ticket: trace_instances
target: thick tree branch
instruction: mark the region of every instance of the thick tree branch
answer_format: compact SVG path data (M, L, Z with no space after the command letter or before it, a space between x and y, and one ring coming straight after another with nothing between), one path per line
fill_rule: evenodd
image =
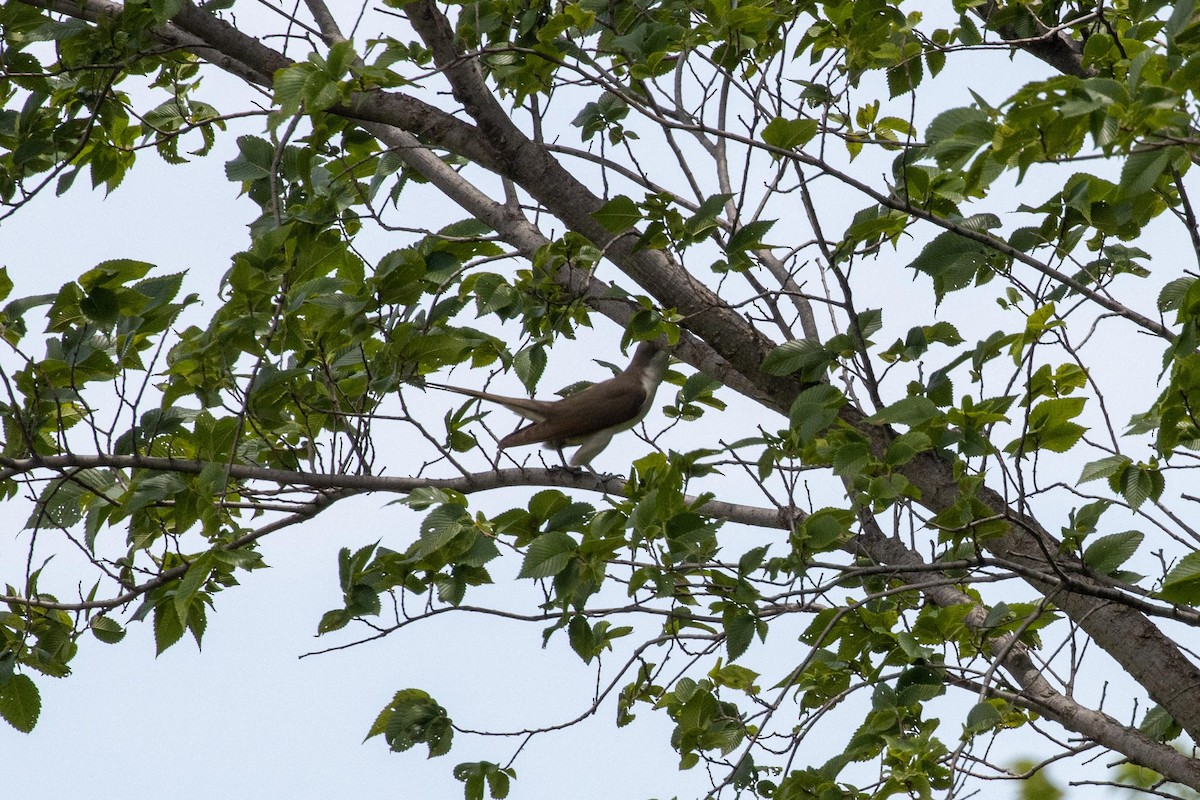
M1000 8L1000 3L991 0L971 9L974 14L1015 48L1025 51L1048 64L1061 73L1078 77L1092 77L1095 72L1082 66L1082 41L1072 38L1066 28L1089 21L1092 14L1081 20L1069 22L1059 28L1048 30L1038 22L1031 12L1025 11L1029 20L1043 29L1040 35L1033 37L1025 36L1012 24L998 24L993 20Z
M547 149L529 139L514 124L492 95L475 60L462 57L447 20L430 0L419 0L405 7L410 22L434 54L435 63L443 70L458 100L477 123L501 165L501 175L514 181L569 227L594 242L625 273L667 309L673 309L685 318L684 326L705 341L739 373L772 398L795 396L792 381L763 374L758 367L773 344L715 293L689 275L663 251L638 247L639 233L612 235L592 216L604 202L561 165ZM787 408L787 403L773 403L777 409ZM713 375L725 381L728 375Z
M991 650L1005 670L1022 689L1021 696L1029 699L1045 714L1069 729L1083 734L1114 751L1128 754L1137 753L1136 761L1192 788L1200 787L1200 762L1177 751L1169 745L1152 740L1135 728L1124 725L1106 714L1086 707L1058 691L1048 682L1030 656L1025 645L1010 634L988 640ZM921 584L923 594L940 607L967 605L971 608L963 622L985 637L989 634L986 625L987 609L954 585L929 585L925 562L896 538L886 536L871 516L860 513L863 531L858 540L864 554L898 568L895 577L908 583ZM1058 585L1053 587L1042 581L1046 596L1057 600L1065 594Z
M620 269L653 296L658 303L685 316L686 326L723 358L729 372L713 374L731 384L752 385L773 409L786 410L801 387L795 380L763 374L760 364L773 344L707 287L695 280L663 251L636 248L636 234L613 236L592 217L604 200L559 164L552 153L523 134L496 101L475 61L459 52L448 22L431 0L417 0L404 8L475 125L440 112L423 122L419 119L429 108L411 98L379 92L358 97L343 113L362 122L459 204L492 226L527 256L547 241L534 225L477 190L428 149L429 145L459 152L522 187L558 219L599 246ZM1037 521L1013 509L998 492L984 488L977 495L998 517L1009 521L1009 532L980 543L990 551L1025 568L1028 583L1046 594L1116 660L1194 737L1200 740L1200 671L1144 614L1101 596L1103 587L1091 581L1077 560L1060 552L1060 543ZM178 43L243 76L257 76L260 82L291 63L280 54L189 3L166 31ZM1168 341L1175 335L1163 325L1128 308L994 238L915 208L840 173L838 178L882 204L929 221L1028 265ZM929 450L918 455L901 471L920 492L920 503L936 512L949 508L961 498L953 463ZM1038 702L1058 702L1039 684L1037 670L1012 647L1000 658ZM867 437L876 455L883 454L893 435L888 428L867 424L862 411L847 407L841 417ZM1060 706L1063 723L1101 741L1108 717L1094 717ZM903 564L910 555L890 551L887 539L862 535L862 550L878 562ZM32 4L87 18L117 5L99 1L44 3ZM1200 789L1194 760L1187 768L1173 763L1153 768ZM1068 72L1078 61L1072 43L1058 35L1048 38ZM51 467L51 459L0 461L10 470ZM354 480L405 481L364 476L325 476L339 486L355 489ZM838 175L826 162L804 154L781 153ZM567 277L571 285L586 293L593 287L591 274ZM1079 575L1078 582L1065 584L1036 577L1058 573ZM461 479L471 492L481 490L487 478L470 476ZM165 464L129 463L130 468L179 469L178 461ZM65 456L60 468L89 465L70 459L98 457ZM265 471L255 477L289 483L275 471ZM362 490L408 491L398 484ZM296 484L322 488L319 483L295 480Z

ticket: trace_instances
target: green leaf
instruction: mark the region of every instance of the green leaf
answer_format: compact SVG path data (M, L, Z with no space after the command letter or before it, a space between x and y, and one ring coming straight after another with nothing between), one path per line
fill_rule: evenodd
M905 631L901 631L896 634L896 641L901 650L908 659L913 662L923 661L927 661L931 659L933 655L933 651L929 648L919 644L915 636Z
M235 182L247 182L270 177L275 148L267 140L258 137L245 135L236 139L240 155L226 163L226 175L229 180Z
M807 119L798 119L790 120L783 117L776 117L763 129L762 136L763 141L769 145L782 149L789 150L803 146L815 136L818 130L818 124L815 120Z
M1106 575L1113 573L1134 554L1145 536L1140 532L1133 530L1106 535L1098 538L1087 547L1083 555L1084 562L1097 571Z
M15 674L6 682L0 683L0 715L15 729L24 733L30 733L38 721L41 708L40 694L35 683L29 676L22 674Z
M1006 451L1011 453L1038 450L1047 450L1060 453L1070 450L1079 440L1088 429L1070 420L1082 413L1086 398L1078 397L1048 399L1040 402L1030 412L1027 429L1024 436L1012 442L1006 447Z
M717 194L709 197L699 206L693 216L686 221L685 229L688 237L693 241L698 241L718 227L717 217L724 209L725 203L733 196L730 194Z
M726 635L726 641L728 657L731 662L737 659L747 650L756 630L756 618L747 611L739 611L727 619L724 626Z
M826 384L819 384L803 391L799 394L789 410L789 424L797 434L801 442L811 442L835 421L840 409L847 400L836 388Z
M405 689L397 692L390 703L379 713L365 739L383 734L393 752L403 752L418 743L427 743L429 758L443 755L451 749L454 731L447 713L428 693L417 689Z
M1002 723L1004 718L991 702L983 702L975 705L968 713L964 728L964 734L971 735L982 733Z
M804 537L804 543L806 551L823 551L832 549L842 541L849 538L849 527L853 518L851 513L842 509L824 508L813 512L804 521L800 530Z
M763 562L770 545L759 546L746 552L739 558L738 567L738 575L744 577L757 570Z
M810 374L823 368L834 360L834 356L830 353L818 342L806 339L798 339L783 343L768 354L762 364L763 371L771 375L784 376L800 371Z
M570 505L570 498L560 490L554 489L545 489L534 494L528 504L528 511L537 519L543 521L549 520L553 516Z
M504 769L496 768L486 772L486 778L490 795L496 800L502 800L508 796L510 788L510 776Z
M929 398L922 396L911 396L902 399L871 416L867 421L874 424L892 423L906 425L910 427L922 425L937 417L941 416L942 412L937 407Z
M548 359L544 345L534 344L517 352L513 359L513 365L518 376L528 391L533 392L541 378L547 365Z
M732 664L722 666L719 659L717 665L707 674L716 685L726 687L745 692L750 695L758 694L759 687L755 682L760 674L743 666Z
M1200 552L1192 552L1183 557L1165 577L1159 595L1168 601L1181 603L1194 606L1200 605Z
M998 600L989 610L982 625L986 628L993 628L1002 624L1012 618L1013 614L1007 603Z
M1147 711L1143 720L1138 726L1140 731L1153 740L1163 742L1172 741L1182 733L1181 727L1162 706L1157 705Z
M568 625L568 634L570 646L585 663L590 663L595 655L594 647L595 643L592 628L588 623L587 618L581 615L575 615Z
M913 91L920 85L923 77L923 65L918 56L907 59L898 66L888 69L886 74L890 97L894 98Z
M1126 199L1152 190L1158 178L1163 174L1171 159L1171 151L1168 147L1152 150L1132 153L1126 159L1122 169L1120 181L1117 188L1117 196L1121 199Z
M562 531L548 531L540 536L531 543L527 551L518 578L542 578L554 576L562 572L578 549L578 544L572 537Z
M930 49L925 52L926 63L931 76L937 76L944 67L946 61L946 57L945 53L939 50Z
M990 276L990 268L1002 259L987 245L948 230L929 242L909 266L933 278L936 299L939 304L946 294L965 288L974 280L983 280ZM980 215L959 221L961 227L982 230L998 226L1000 222L990 215Z
M424 558L436 552L453 541L464 528L464 523L467 519L465 508L452 504L444 504L431 511L421 522L418 546L418 555Z
M186 618L193 599L201 587L205 584L214 568L216 561L214 554L210 551L203 554L192 562L178 583L175 591L174 602L177 611L181 619Z
M1192 23L1195 10L1195 0L1178 0L1170 5L1174 7L1170 16L1166 22L1163 29L1169 42L1174 46L1176 37Z
M1114 490L1119 491L1133 510L1137 510L1146 500L1158 500L1165 486L1165 480L1161 472L1156 468L1151 466L1128 464L1120 473L1109 478L1110 485Z
M929 435L923 431L915 430L910 430L893 439L889 445L884 458L885 463L894 467L908 463L916 454L931 449L933 445L932 440Z
M100 641L111 644L120 642L125 637L126 631L119 623L104 615L97 615L89 620L89 626L94 636Z
M483 800L485 785L490 796L496 800L502 800L508 796L511 779L515 778L515 771L511 768L503 768L496 764L485 761L463 763L456 765L453 771L454 778L464 783L464 800Z
M731 253L764 247L762 238L774 225L776 220L757 220L740 226L730 238L726 250Z
M613 234L620 234L630 229L643 220L644 216L634 201L625 195L618 195L604 204L601 208L593 212L592 217Z
M342 80L346 75L357 57L351 41L343 40L333 44L326 55L326 73L332 80Z
M1192 285L1196 282L1196 278L1188 277L1181 277L1167 283L1159 293L1157 301L1158 311L1163 312L1171 310L1178 310Z
M1102 478L1108 478L1116 474L1132 462L1126 456L1113 455L1089 463L1084 466L1077 483L1081 484Z
M160 655L180 640L184 632L184 625L173 603L162 603L155 607L153 620L156 649L156 655Z

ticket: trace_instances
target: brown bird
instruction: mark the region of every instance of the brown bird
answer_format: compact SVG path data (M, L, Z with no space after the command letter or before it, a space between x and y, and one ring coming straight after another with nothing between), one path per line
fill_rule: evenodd
M614 434L632 428L646 416L665 372L669 354L650 342L640 342L629 366L613 378L589 386L560 400L552 401L503 396L481 391L434 383L425 385L496 403L533 422L500 439L499 449L543 442L561 452L563 446L580 445L569 463L574 467L584 467L606 447Z

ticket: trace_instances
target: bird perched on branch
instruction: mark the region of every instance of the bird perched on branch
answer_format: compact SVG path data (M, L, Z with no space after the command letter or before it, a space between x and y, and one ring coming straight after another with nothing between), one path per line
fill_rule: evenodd
M628 368L612 378L589 386L560 400L552 401L503 396L481 391L428 382L427 386L454 392L501 405L532 422L499 440L500 448L542 443L561 451L564 446L580 445L570 461L571 467L584 467L607 446L614 434L632 428L646 416L665 372L669 354L650 342L640 342Z

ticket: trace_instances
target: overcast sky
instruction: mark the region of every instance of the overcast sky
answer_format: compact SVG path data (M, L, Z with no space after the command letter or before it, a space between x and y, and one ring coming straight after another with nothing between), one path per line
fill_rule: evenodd
M419 517L384 495L345 500L315 520L265 538L261 548L270 569L243 576L243 585L218 594L201 653L188 637L156 660L150 624L133 625L125 642L111 647L85 635L70 679L36 678L44 700L41 721L30 736L0 725L0 750L5 756L8 796L198 799L254 796L300 800L335 797L461 797L461 786L449 776L454 763L484 759L505 762L521 740L462 738L449 756L426 761L423 746L404 755L389 754L381 738L361 743L376 714L396 690L412 686L429 690L463 727L503 730L560 723L587 709L597 676L558 639L542 651L539 627L453 614L413 626L399 635L345 651L300 659L302 654L350 639L318 640L313 637L322 612L340 606L336 552L379 541L400 550L414 537ZM107 258L136 258L156 264L161 272L188 271L186 288L207 301L197 312L206 317L215 310L214 289L232 254L248 245L246 226L257 211L224 176L222 162L233 155L233 135L226 134L213 155L182 167L166 166L146 152L119 190L108 198L86 187L86 176L62 199L47 193L0 225L0 264L7 266L19 296L51 290ZM532 740L518 762L513 797L686 797L703 793L708 781L702 770L678 773L666 716L642 710L633 726L616 732L611 701L595 717L570 730ZM589 357L620 361L613 329L600 328L551 366L565 376L547 386L600 374ZM10 509L0 533L0 580L19 581L28 547L23 515ZM635 439L617 443L601 457L600 468L615 469L647 448ZM528 495L517 490L486 501L493 510ZM897 283L879 282L880 302L912 278L904 273ZM65 552L46 574L69 575L72 556ZM404 244L379 238L366 243L378 253ZM530 581L489 591L533 593ZM494 571L514 575L519 564L511 556ZM589 766L596 757L618 767L598 774ZM896 270L905 260L886 258L871 268ZM781 647L789 635L781 624L771 634Z
M580 662L560 636L557 647L541 650L540 627L462 617L412 626L401 635L347 651L301 659L304 653L338 643L313 637L321 614L343 603L337 581L337 551L375 543L403 550L412 539L420 516L381 494L342 501L313 521L270 536L261 545L269 569L242 576L243 585L218 594L200 653L189 636L156 659L151 624L133 624L124 642L108 646L85 634L68 680L35 676L44 702L40 722L29 736L0 724L8 796L175 798L182 800L256 795L304 800L349 795L366 798L406 796L461 797L461 785L450 776L454 763L479 760L508 761L521 739L475 740L460 735L449 755L426 761L424 744L406 754L390 754L381 737L361 743L374 718L396 690L415 686L431 692L461 726L502 731L560 723L588 709L596 671ZM108 197L87 188L85 175L64 198L48 192L0 225L0 260L16 284L14 297L52 291L103 260L126 257L152 262L163 273L188 271L185 291L197 291L206 303L195 312L206 319L216 308L213 292L233 253L245 248L256 209L224 175L223 162L237 153L230 133L211 156L181 167L165 165L153 153L145 152L118 191ZM676 773L666 717L643 712L629 728L613 734L611 703L595 718L553 737L536 737L522 753L514 789L520 797L580 796L579 779L602 737L605 757L623 767L602 778L612 798L699 794L708 783L702 772ZM0 580L20 582L30 535L21 529L29 507L7 506L0 538ZM45 572L50 586L71 575L72 553L62 552ZM615 443L601 458L613 468L637 454ZM581 358L567 371L602 378L604 369ZM610 350L589 342L596 357L621 361L615 337ZM520 564L512 557L492 571L515 574ZM375 242L379 253L405 243ZM439 396L435 413L448 407Z

